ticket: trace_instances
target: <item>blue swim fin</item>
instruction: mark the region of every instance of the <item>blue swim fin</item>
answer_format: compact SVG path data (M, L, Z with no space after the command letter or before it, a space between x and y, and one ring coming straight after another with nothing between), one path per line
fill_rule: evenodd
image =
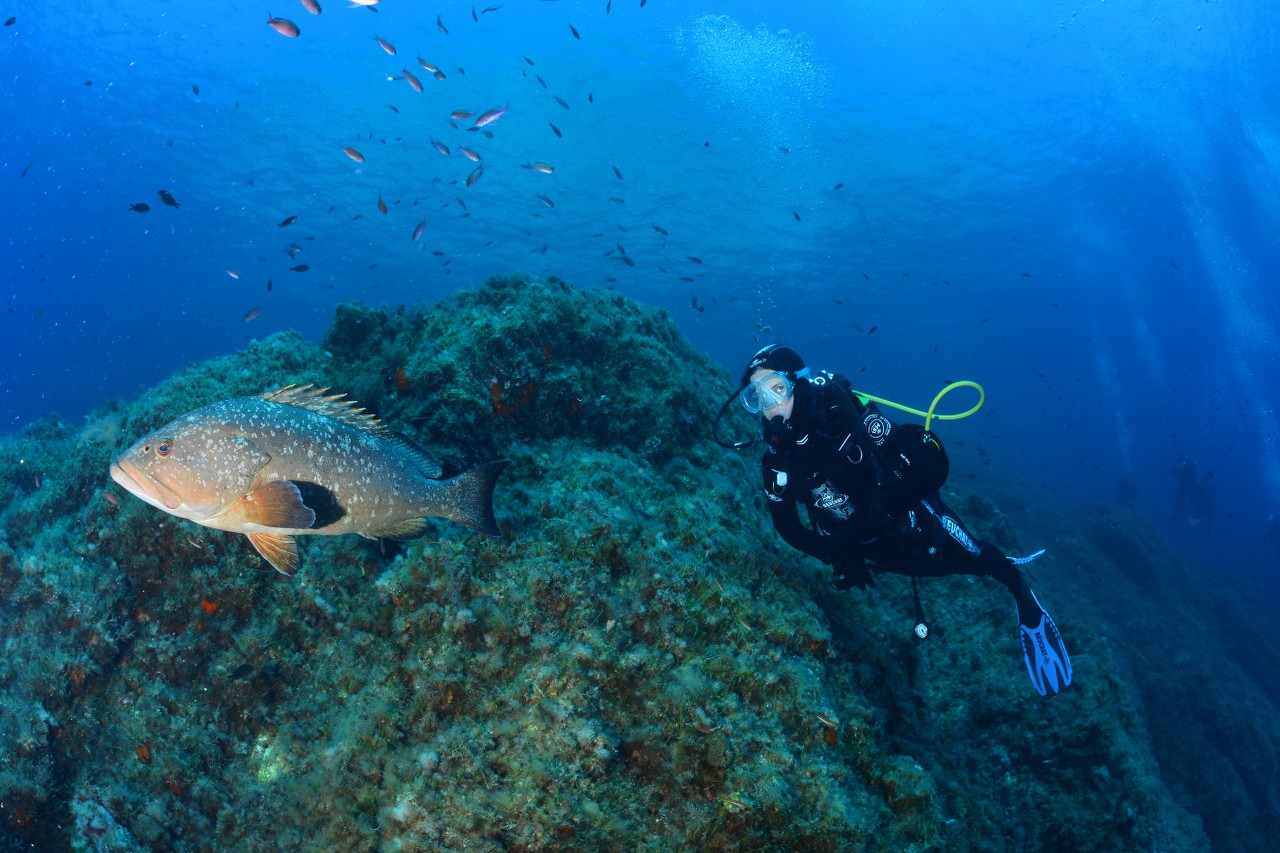
M1034 612L1031 607L1019 608L1019 633L1029 674L1034 687L1042 697L1051 692L1056 694L1071 683L1072 669L1069 657L1055 624L1029 589L1027 591L1035 605ZM1031 626L1028 622L1037 623Z

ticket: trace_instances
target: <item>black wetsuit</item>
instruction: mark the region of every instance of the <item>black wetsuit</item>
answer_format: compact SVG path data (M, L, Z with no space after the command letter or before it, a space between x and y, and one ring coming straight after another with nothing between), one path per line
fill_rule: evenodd
M887 437L900 428L849 392L844 379L826 374L796 383L793 415L784 425L780 418L764 424L768 448L762 460L764 486L774 527L789 545L832 565L837 588L866 587L872 580L870 572L893 572L917 577L969 574L991 577L1005 585L1015 597L1023 624L1035 625L1041 612L1030 591L1024 572L995 546L976 539L942 500L935 486L923 492L892 473L898 463ZM804 504L811 526L804 525L797 508Z

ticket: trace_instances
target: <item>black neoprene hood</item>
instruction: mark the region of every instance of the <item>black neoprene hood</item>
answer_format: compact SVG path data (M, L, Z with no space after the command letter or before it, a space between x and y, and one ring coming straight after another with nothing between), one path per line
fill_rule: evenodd
M748 384L752 373L762 368L776 371L787 375L794 381L805 368L805 363L798 353L789 347L775 344L764 347L755 354L749 362L744 371L741 382L743 386Z

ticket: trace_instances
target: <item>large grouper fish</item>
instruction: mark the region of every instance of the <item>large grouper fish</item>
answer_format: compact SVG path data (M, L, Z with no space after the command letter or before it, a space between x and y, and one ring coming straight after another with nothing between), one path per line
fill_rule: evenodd
M260 555L281 573L292 574L300 562L294 536L360 534L368 538L413 539L426 533L428 517L443 517L489 535L500 535L492 509L493 487L510 460L491 461L446 480L441 467L422 447L396 433L341 394L325 395L327 389L290 385L258 395L221 401L192 411L139 440L110 466L111 476L120 486L152 506L210 528L245 534Z

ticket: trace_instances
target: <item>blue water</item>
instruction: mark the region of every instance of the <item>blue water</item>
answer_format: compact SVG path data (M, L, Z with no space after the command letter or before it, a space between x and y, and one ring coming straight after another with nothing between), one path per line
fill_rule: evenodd
M947 379L982 382L988 403L975 418L945 427L949 442L1070 502L1114 498L1117 480L1132 477L1139 504L1192 554L1274 579L1276 555L1261 546L1263 522L1280 501L1276 350L1280 159L1280 8L1270 2L905 3L617 1L509 1L474 22L471 3L382 1L376 13L329 0L318 18L295 2L52 1L0 9L17 20L0 30L0 166L4 313L0 314L0 430L12 431L52 411L76 423L104 397L130 397L183 365L240 348L250 338L290 327L318 338L340 300L396 305L437 299L502 273L554 274L580 286L606 286L667 308L690 339L734 372L761 343L790 342L814 364L855 375L857 388L923 407ZM1189 453L1217 495L1215 528L1171 522L1173 459ZM447 116L510 105L488 138ZM298 23L302 36L287 39L265 24L268 11ZM463 186L475 165L457 152L464 144L484 158L480 181ZM423 80L422 94L398 78L406 68ZM554 165L551 176L520 167L531 160ZM438 65L447 78L435 81L416 58ZM158 189L170 190L182 208L161 204ZM343 145L364 152L362 165L341 153ZM388 57L374 34L398 47Z

